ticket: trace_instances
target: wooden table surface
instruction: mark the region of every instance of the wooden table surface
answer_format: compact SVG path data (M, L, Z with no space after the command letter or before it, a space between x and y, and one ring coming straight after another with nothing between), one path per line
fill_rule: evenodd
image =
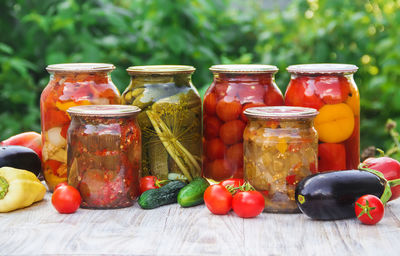
M47 193L44 200L28 208L9 213L0 214L0 255L69 255L73 254L86 255L375 255L400 255L400 200L388 203L383 220L375 226L361 225L356 219L336 221L314 221L301 214L270 214L264 213L253 219L241 219L232 212L225 216L212 215L204 205L183 209L177 204L166 206L151 210L143 210L136 204L132 207L114 210L96 210L80 209L74 214L65 215L57 213L50 201L51 194Z

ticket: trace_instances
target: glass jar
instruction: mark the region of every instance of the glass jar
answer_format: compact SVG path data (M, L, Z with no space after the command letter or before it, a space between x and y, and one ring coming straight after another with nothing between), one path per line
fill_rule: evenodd
M265 207L264 211L271 212L294 213L299 211L295 201L295 188L297 183L303 178L313 173L317 173L317 156L318 140L317 133L313 125L313 121L318 112L314 109L310 108L292 107L257 107L244 110L244 114L248 117L249 121L244 132L244 179L250 183L255 189L263 194L265 201Z
M319 156L319 162L318 166L320 172L326 171L337 170L357 169L360 161L360 99L359 92L352 75L357 71L357 67L353 65L343 64L306 64L289 66L287 69L291 74L291 79L286 91L285 98L286 105L291 106L296 106L309 107L317 109L319 113L315 120L315 127L319 135L319 144L318 148Z
M278 67L267 65L254 65L215 65L210 68L214 76L214 81L205 93L203 105L203 146L204 150L203 159L203 176L214 181L220 181L229 178L243 178L243 132L247 122L247 118L243 113L244 110L251 107L272 106L284 105L283 97L274 80L274 74L278 71Z
M72 119L68 131L68 184L78 189L82 198L81 208L119 208L131 206L139 193L140 166L141 164L141 131L136 119L137 114L141 111L139 108L131 106L113 105L93 105L89 106L82 106L72 107L67 110Z
M70 64L60 64L50 65L46 68L50 75L50 80L48 84L41 94L40 105L41 113L43 168L44 177L51 192L58 183L67 181L67 142L66 138L67 132L70 122L70 118L66 111L69 107L81 105L98 104L119 104L119 92L111 80L110 73L115 67L111 64L95 63L72 63Z
M138 121L142 130L142 176L154 175L161 179L183 179L189 181L196 177L201 175L201 98L192 83L191 77L196 68L191 66L175 65L135 66L126 69L131 78L130 84L122 94L122 103L139 107L143 110L138 116Z

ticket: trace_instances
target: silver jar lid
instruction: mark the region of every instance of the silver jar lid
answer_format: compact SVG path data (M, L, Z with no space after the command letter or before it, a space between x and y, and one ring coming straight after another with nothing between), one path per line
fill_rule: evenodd
M185 65L148 65L144 66L132 66L127 69L128 74L160 74L164 75L173 74L188 73L192 73L196 70L193 66Z
M60 64L56 64L48 65L45 69L49 72L77 72L75 73L84 72L104 72L111 71L115 69L115 67L113 64L103 63L64 63Z
M314 118L318 113L317 109L303 107L281 106L275 106L271 107L256 107L245 109L244 113L248 118L269 119L307 119Z
M120 117L136 115L141 111L141 109L135 106L127 105L83 105L81 106L77 106L69 108L67 111L70 115L76 116L107 117Z
M210 71L217 73L276 73L279 69L275 66L271 65L257 64L229 64L225 65L214 65L209 68Z
M317 63L315 64L308 64L292 65L287 68L287 71L291 73L300 74L350 74L355 73L358 69L358 67L354 65L350 64L346 64L324 63Z

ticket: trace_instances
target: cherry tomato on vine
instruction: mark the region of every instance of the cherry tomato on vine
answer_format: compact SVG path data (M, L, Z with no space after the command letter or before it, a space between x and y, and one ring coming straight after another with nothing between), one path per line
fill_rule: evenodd
M222 181L221 183L220 181L220 184L226 187L227 186L239 187L243 185L244 183L244 179L236 178L230 178L232 179L227 179Z
M51 200L52 204L56 209L59 213L74 213L79 207L81 203L81 196L78 190L73 187L69 185L63 185L56 189L53 193Z
M373 195L364 195L357 200L355 204L355 213L358 219L364 224L369 225L373 225L377 223L383 218L384 212L384 206L380 199L377 197Z
M239 217L246 218L252 218L257 216L264 210L265 204L264 198L260 192L256 191L239 191L233 198L232 202L232 206L233 210Z
M231 209L232 207L232 195L226 188L226 187L220 184L215 184L210 186L205 190L204 195L204 201L207 207L213 214L220 215L224 215L228 213Z
M152 189L157 189L159 188L167 182L165 181L160 180L155 176L145 176L140 179L140 194L141 194L146 191Z

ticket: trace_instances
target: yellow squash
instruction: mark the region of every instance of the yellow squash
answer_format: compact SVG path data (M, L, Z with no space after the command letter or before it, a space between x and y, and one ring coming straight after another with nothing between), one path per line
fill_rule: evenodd
M22 208L29 206L35 202L41 201L43 199L46 192L46 188L34 174L30 172L25 170L8 167L2 167L0 170L0 212L7 212Z

